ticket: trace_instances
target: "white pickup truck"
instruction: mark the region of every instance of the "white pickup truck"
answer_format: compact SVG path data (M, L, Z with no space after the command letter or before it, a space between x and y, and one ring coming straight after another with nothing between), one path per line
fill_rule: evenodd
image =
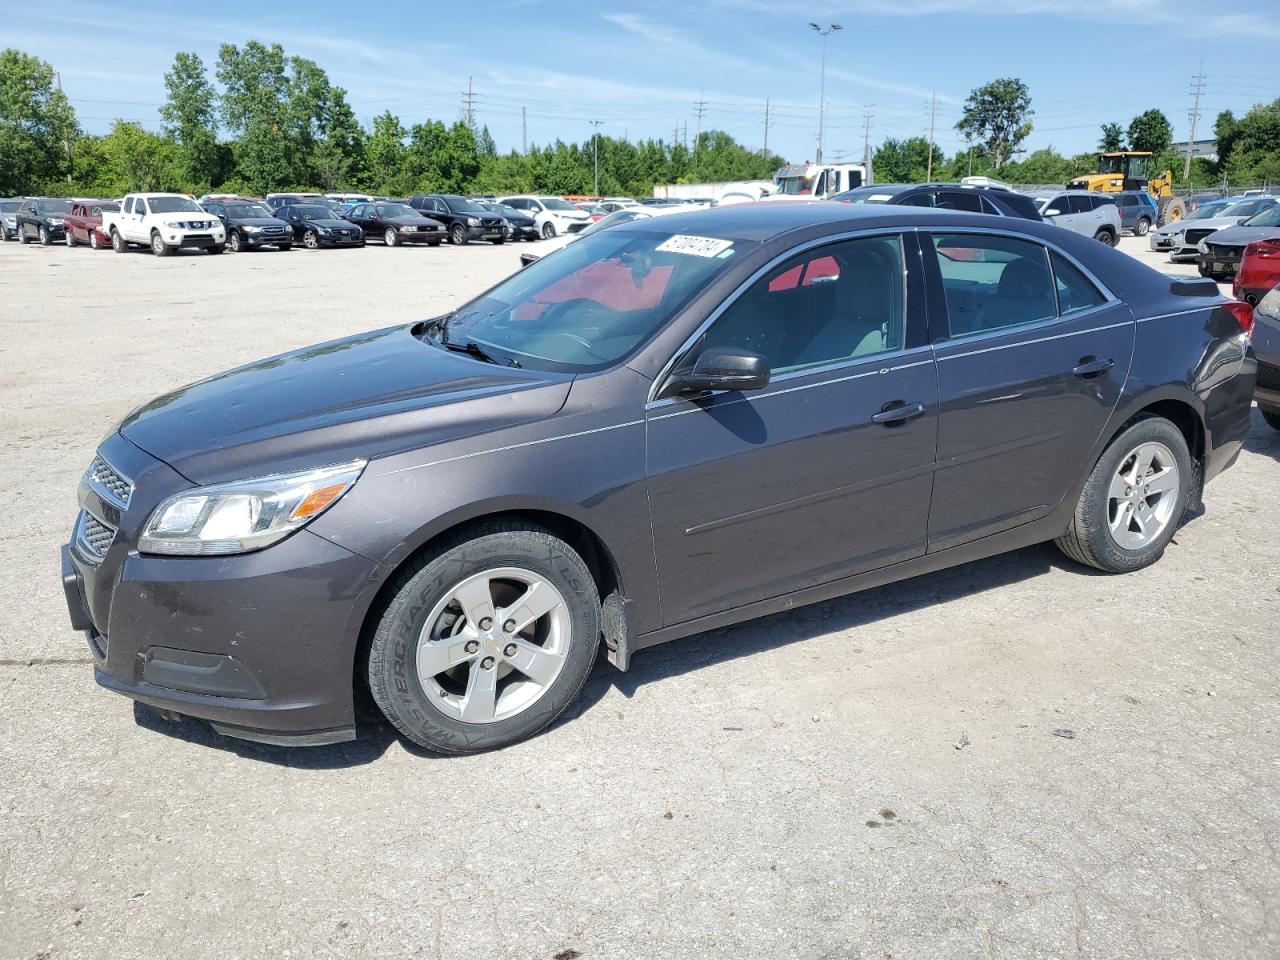
M109 235L114 251L124 253L132 245L148 245L157 256L164 256L184 247L203 248L214 254L223 253L226 241L225 230L221 221L204 210L189 196L169 193L134 193L125 196L118 212L103 212L102 231Z

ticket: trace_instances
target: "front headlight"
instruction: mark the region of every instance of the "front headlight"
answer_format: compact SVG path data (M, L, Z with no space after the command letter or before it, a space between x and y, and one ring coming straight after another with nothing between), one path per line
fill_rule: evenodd
M413 233L421 228L415 226L409 225L405 225L400 227L400 232L405 233Z
M242 227L244 232L249 233L256 233L260 232L262 228L258 226L252 225L246 225Z
M467 225L472 227L477 226L481 223L478 218L472 217L468 217L466 220Z
M279 541L324 512L353 486L367 463L363 459L329 467L195 488L166 499L150 515L137 546L141 553L173 555L229 555L259 549Z
M1207 245L1205 240L1201 240L1197 245L1197 251L1202 254L1208 254L1208 250Z

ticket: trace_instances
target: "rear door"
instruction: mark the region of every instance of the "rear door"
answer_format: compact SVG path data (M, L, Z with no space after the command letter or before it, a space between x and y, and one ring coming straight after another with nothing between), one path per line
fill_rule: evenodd
M1066 229L1076 230L1076 213L1072 207L1070 194L1062 194L1052 199L1044 210L1044 215L1048 222Z
M924 339L923 287L920 281L919 256L914 236L890 233L838 241L800 253L771 268L738 296L676 360L676 371L691 365L704 348L720 346L763 354L771 364L772 380L763 390L658 399L646 409L651 518L661 587L664 624L671 625L918 556L924 552L936 439L934 363Z
M928 533L930 553L1047 516L1060 503L1116 406L1132 359L1135 325L1130 308L1112 297L1077 264L1057 250L1032 241L988 232L936 232L922 235L930 284L931 322L939 385L938 461ZM945 321L941 330L932 326L935 317Z

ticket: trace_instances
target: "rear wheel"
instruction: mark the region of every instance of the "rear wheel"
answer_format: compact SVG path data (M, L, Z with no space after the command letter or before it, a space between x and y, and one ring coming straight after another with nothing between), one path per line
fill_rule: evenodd
M89 244L92 250L100 250L102 247L102 243L96 230L91 229L89 232Z
M450 228L449 238L451 243L455 245L465 245L467 242L467 232L465 227L460 224L455 224Z
M1164 197L1159 200L1158 213L1158 224L1162 226L1168 223L1179 221L1185 217L1187 212L1185 203L1182 199L1175 197Z
M127 252L128 246L121 234L117 230L113 228L110 235L112 248L114 252L121 253Z
M1108 246L1114 246L1116 243L1116 237L1113 231L1105 228L1098 231L1095 235L1096 240Z
M17 232L17 238L20 245L24 245L28 243L28 237L22 225L19 225Z
M1055 542L1066 555L1081 563L1109 572L1126 572L1139 569L1157 561L1176 531L1188 499L1193 466L1185 438L1179 429L1166 419L1152 416L1138 421L1120 434L1101 456L1080 494L1070 529Z
M1265 422L1275 430L1280 431L1280 410L1275 410L1261 409L1261 413Z
M1145 236L1149 233L1151 227L1151 223L1149 219L1141 216L1135 225L1134 231L1135 235L1140 237Z
M594 663L600 634L600 604L593 579L579 555L569 545L541 527L525 523L491 522L480 525L418 566L401 573L393 584L394 594L378 623L368 655L368 680L375 701L392 725L415 743L444 753L467 753L500 747L528 737L545 727L576 698Z

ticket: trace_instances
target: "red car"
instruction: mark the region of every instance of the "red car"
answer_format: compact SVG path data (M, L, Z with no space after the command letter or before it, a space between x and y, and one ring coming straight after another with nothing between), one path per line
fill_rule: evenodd
M110 201L88 200L72 201L69 213L65 216L65 242L68 247L73 247L82 241L94 249L100 249L111 246L111 238L102 231L102 212L119 212L119 204Z
M1256 306L1263 297L1280 283L1280 236L1251 242L1246 246L1233 283L1233 296Z

